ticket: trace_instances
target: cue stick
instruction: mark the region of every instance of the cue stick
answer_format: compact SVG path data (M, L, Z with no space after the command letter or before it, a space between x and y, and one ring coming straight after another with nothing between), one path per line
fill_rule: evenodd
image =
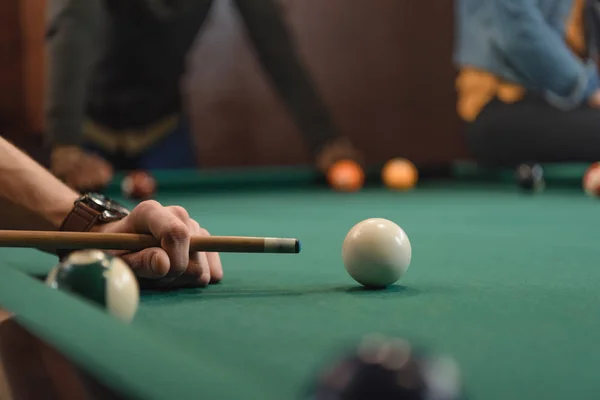
M160 247L160 242L152 236L147 234L111 233L48 231L0 230L0 247L80 250L85 249L138 251L150 247ZM228 236L192 236L190 244L190 251L237 253L269 253L284 254L299 253L301 247L298 239L286 238Z

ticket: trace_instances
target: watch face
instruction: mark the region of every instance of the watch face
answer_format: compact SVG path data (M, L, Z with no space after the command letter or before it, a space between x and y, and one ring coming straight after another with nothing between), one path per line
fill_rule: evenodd
M86 202L86 204L103 213L100 218L102 222L108 222L124 218L125 216L129 215L129 210L120 204L103 195L96 193L88 193L80 200Z

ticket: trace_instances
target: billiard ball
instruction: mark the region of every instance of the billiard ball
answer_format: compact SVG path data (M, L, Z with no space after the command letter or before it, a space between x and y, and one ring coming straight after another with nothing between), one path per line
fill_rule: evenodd
M534 193L542 191L545 187L544 172L542 166L539 164L522 164L518 166L516 172L516 176L519 187L524 191L530 193Z
M582 183L584 191L588 196L595 197L600 197L600 162L597 162L590 165L587 169L583 177Z
M137 312L139 301L139 287L135 276L128 265L122 259L99 250L80 250L72 253L51 270L46 279L46 284L52 288L71 293L84 298L106 310L112 315L123 321L128 322L132 320Z
M354 192L359 190L363 187L365 179L364 171L358 162L351 160L340 160L333 164L327 171L327 180L331 188L332 188L338 191L347 192Z
M382 181L387 188L394 190L410 190L416 186L418 179L418 171L415 165L409 160L405 158L394 158L385 163L381 172L381 177Z
M144 171L137 170L129 173L125 176L121 183L121 187L123 195L128 198L138 200L145 200L154 196L156 189L156 181L150 174Z
M434 355L420 349L413 348L409 342L400 338L388 338L378 335L365 337L360 344L317 373L313 383L307 388L310 398L316 400L356 400L360 399L397 400L457 400L466 398L459 366L453 357Z
M371 218L360 222L353 226L347 234L343 242L342 251L342 257L345 268L353 279L364 286L372 288L384 288L398 281L408 269L412 256L412 250L410 241L404 230L392 221L381 218Z

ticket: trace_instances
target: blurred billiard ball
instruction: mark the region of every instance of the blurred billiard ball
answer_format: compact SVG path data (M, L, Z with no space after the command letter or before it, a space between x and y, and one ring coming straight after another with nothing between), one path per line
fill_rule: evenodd
M600 197L600 162L595 162L588 167L583 177L582 182L583 188L585 192L588 196L596 198Z
M351 160L339 160L329 168L326 175L330 187L337 191L344 192L355 192L360 190L364 186L365 180L365 174L362 167L358 162Z
M409 342L398 338L386 338L379 336L367 336L358 346L318 375L315 383L311 388L308 398L315 400L357 400L361 399L378 400L461 400L465 399L458 365L452 358L428 355L425 351L414 349Z
M142 201L150 199L156 194L156 181L151 174L145 171L137 170L129 173L125 176L121 183L122 195L129 199Z
M386 187L393 190L404 191L410 190L414 188L418 181L418 170L414 163L407 159L398 157L387 161L384 165L381 172L381 177L383 182Z
M51 270L46 279L46 284L52 288L64 291L85 299L105 310L116 318L126 322L132 321L138 309L139 299L139 288L137 280L130 268L122 259L99 250L88 249L76 251L72 253Z
M535 193L543 191L545 187L544 172L543 167L539 164L532 164L526 163L518 166L516 172L516 177L519 188L523 191L527 193Z

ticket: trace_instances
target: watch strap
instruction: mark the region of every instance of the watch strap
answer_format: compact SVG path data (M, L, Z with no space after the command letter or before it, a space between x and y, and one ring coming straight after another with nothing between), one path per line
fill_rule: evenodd
M63 221L59 229L60 231L79 232L88 232L99 220L102 214L100 211L96 210L80 201L77 201L71 211ZM61 260L68 255L72 251L57 249L56 253Z
M81 202L76 202L74 207L64 220L60 227L60 231L83 232L89 231L98 221L102 213L92 208Z

